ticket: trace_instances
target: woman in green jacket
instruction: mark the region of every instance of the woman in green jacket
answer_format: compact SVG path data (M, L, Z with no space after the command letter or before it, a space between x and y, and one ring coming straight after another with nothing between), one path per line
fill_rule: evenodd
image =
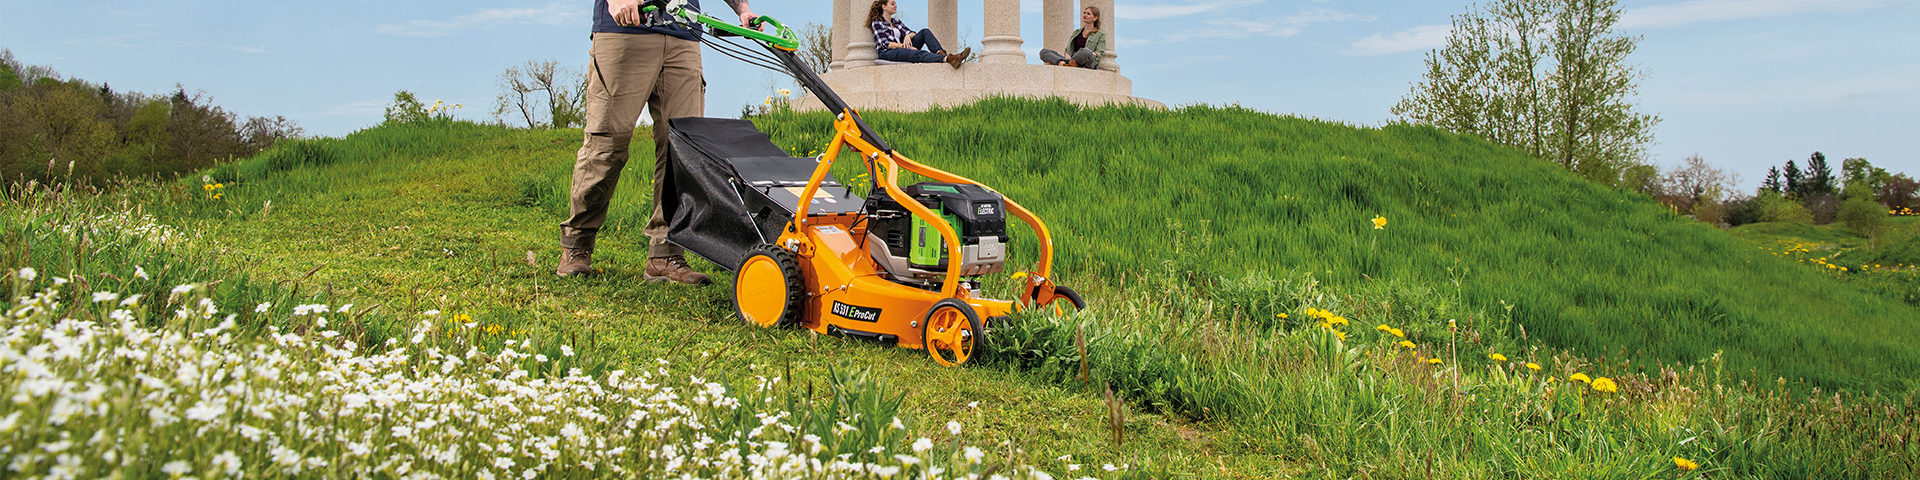
M1071 57L1051 49L1042 49L1039 55L1044 64L1070 66L1091 69L1098 69L1102 54L1106 51L1106 35L1100 30L1101 20L1101 13L1098 7L1088 6L1081 11L1081 28L1074 31L1065 51L1072 52Z

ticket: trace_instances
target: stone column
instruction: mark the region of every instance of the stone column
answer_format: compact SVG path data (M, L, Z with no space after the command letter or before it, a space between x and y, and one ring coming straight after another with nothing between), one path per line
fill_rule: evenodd
M848 34L850 30L847 26L847 11L854 0L833 0L833 20L830 26L831 32L830 37L832 57L829 70L840 70L845 68L845 61L849 51L848 47L849 39Z
M870 10L871 2L867 0L844 0L850 4L843 17L844 24L848 27L846 36L849 40L847 48L848 53L844 62L847 68L857 68L871 66L877 58L872 32L867 21L867 16Z
M1088 4L1099 5L1101 12L1101 31L1105 32L1107 47L1107 52L1102 58L1100 69L1105 71L1118 72L1119 68L1117 61L1117 53L1118 39L1115 32L1118 20L1115 10L1115 0L1082 0Z
M985 0L983 17L984 25L983 49L980 62L985 63L1002 63L1021 64L1026 62L1025 53L1021 50L1022 42L1020 35L1020 0Z
M928 0L926 10L926 25L952 53L957 53L963 48L958 29L958 0Z
M1062 49L1064 43L1079 23L1079 13L1075 8L1075 0L1044 0L1043 7L1043 38L1038 41L1039 47L1044 48ZM1074 52L1060 52L1064 55L1071 56Z

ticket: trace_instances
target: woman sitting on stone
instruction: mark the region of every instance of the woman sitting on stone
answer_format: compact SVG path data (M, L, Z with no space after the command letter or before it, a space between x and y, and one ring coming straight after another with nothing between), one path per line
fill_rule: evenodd
M957 69L971 54L971 47L957 54L948 54L934 34L928 29L921 29L916 32L894 17L897 12L896 0L876 0L871 7L868 19L874 37L879 59L889 61L911 63L928 63L947 62Z
M1091 69L1098 69L1102 53L1106 52L1106 36L1100 29L1101 21L1099 8L1094 6L1086 6L1081 13L1081 28L1075 30L1068 42L1066 52L1072 52L1071 58L1051 49L1042 49L1039 54L1042 62L1051 65L1070 66Z

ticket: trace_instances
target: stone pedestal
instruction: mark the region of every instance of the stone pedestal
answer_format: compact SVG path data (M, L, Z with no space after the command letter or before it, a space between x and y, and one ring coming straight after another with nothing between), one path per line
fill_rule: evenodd
M867 20L871 4L862 0L845 0L853 3L852 8L848 8L844 17L849 43L847 47L848 53L845 62L846 69L853 69L872 66L877 57L872 31Z
M1068 38L1079 24L1079 13L1075 8L1075 0L1044 0L1042 9L1043 17L1043 37L1036 42L1038 47L1035 51L1042 48L1049 48L1059 51L1065 47ZM1061 51L1062 55L1071 56L1075 52Z
M985 35L982 40L983 47L980 62L992 64L1004 63L1011 64L1026 63L1020 32L1019 0L984 0L984 9Z
M927 16L926 27L930 29L952 53L958 53L963 47L958 28L958 0L927 0Z
M839 70L845 68L845 61L848 54L849 34L853 30L847 27L848 9L858 0L833 0L833 15L830 27L831 31L830 40L832 44L832 59L828 70Z

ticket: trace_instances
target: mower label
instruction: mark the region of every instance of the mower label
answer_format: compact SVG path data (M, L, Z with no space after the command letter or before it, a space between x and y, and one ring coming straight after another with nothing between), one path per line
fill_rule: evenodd
M882 310L878 308L854 306L835 301L831 308L831 312L835 315L852 320L867 322L877 322L881 314Z
M976 215L981 216L989 216L997 214L997 205L993 203L981 203L976 205Z

